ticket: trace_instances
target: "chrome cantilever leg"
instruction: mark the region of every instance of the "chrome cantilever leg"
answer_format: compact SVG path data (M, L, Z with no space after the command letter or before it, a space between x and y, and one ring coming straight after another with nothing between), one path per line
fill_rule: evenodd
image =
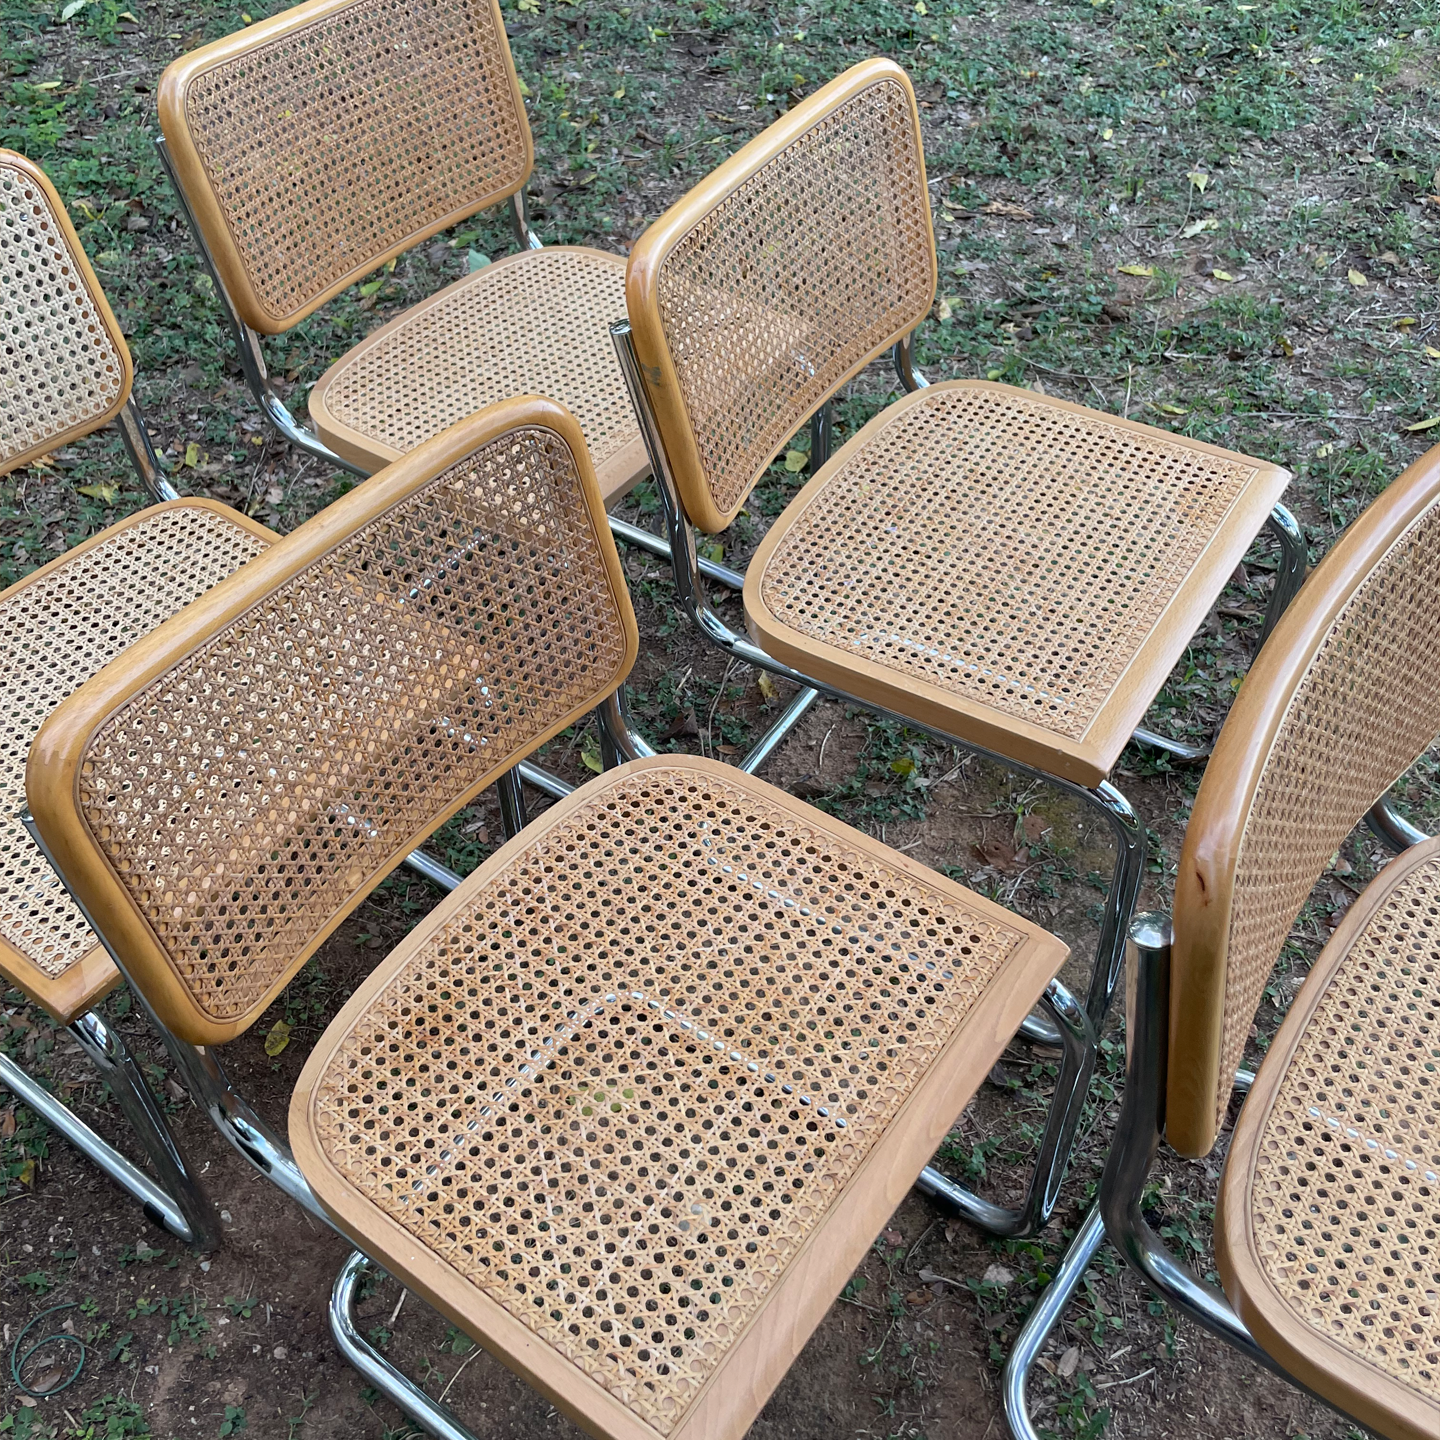
M361 1333L355 1319L354 1308L364 1270L373 1263L360 1251L353 1251L342 1266L333 1286L329 1308L329 1322L332 1335L341 1354L364 1378L415 1423L439 1440L475 1440L473 1434L460 1423L449 1410L429 1396L378 1352Z
M899 379L906 390L910 392L929 387L930 382L913 364L914 331L895 343L892 352L892 360Z
M179 499L179 492L167 477L165 463L156 451L142 414L132 395L127 400L116 420L126 451L143 485L157 502Z
M121 1109L165 1182L163 1188L5 1055L0 1054L0 1081L138 1201L151 1221L201 1252L216 1248L219 1238L212 1209L118 1031L92 1011L81 1016L68 1027L109 1085Z
M525 804L518 767L503 773L495 783L500 805L502 833L507 840L516 837L525 826L527 819Z
M1387 795L1377 801L1364 816L1364 822L1369 830L1393 853L1398 853L1431 837L1411 824L1393 808Z
M246 384L258 406L279 434L290 443L341 470L363 477L370 473L330 449L313 433L300 424L276 392L265 362L260 336L242 321L229 295L173 165L164 136L159 136L154 142L184 218L204 264L227 321Z
M1002 1377L1002 1399L1007 1425L1015 1440L1041 1440L1029 1416L1027 1388L1029 1373L1044 1344L1082 1280L1087 1267L1105 1240L1105 1227L1097 1202L1091 1207L1050 1283L1042 1293L1020 1332L1005 1365Z

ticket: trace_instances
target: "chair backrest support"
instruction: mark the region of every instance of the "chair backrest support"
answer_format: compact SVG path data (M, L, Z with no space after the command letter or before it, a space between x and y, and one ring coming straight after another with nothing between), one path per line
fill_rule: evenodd
M1440 730L1440 456L1439 446L1416 461L1352 524L1306 582L1251 667L1216 745L1189 820L1176 881L1166 1116L1167 1140L1180 1154L1207 1154L1219 1132L1257 1007L1294 921L1330 858L1365 813L1417 759Z
M166 1026L193 1044L221 1043L246 1029L347 914L404 855L496 777L613 692L634 662L638 633L599 491L577 421L553 401L527 396L488 408L421 446L333 504L126 651L50 714L30 750L25 791L42 838L69 886Z
M57 191L40 168L16 152L0 149L0 394L0 476L103 426L120 412L130 395L134 369L128 347Z
M348 285L428 237L521 190L533 166L532 142L497 0L311 0L175 60L164 73L157 98L160 120L176 172L237 313L250 328L269 335L287 330Z
M853 67L800 104L739 151L652 225L633 248L627 276L627 308L643 382L685 510L695 524L712 533L729 524L770 462L805 420L874 357L919 325L934 301L936 262L918 112L908 76L892 60L874 59Z

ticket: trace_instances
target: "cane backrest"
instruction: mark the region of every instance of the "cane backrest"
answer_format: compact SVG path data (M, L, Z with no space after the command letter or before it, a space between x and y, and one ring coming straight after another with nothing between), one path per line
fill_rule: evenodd
M123 966L170 1028L193 1043L218 1043L246 1029L341 920L408 851L498 775L611 693L632 664L638 639L621 570L577 422L554 402L528 397L494 406L426 443L332 505L109 666L51 716L32 747L26 778L32 812L63 876L120 954Z
M210 499L181 499L131 514L0 593L0 974L65 1024L117 983L118 971L19 819L25 808L25 767L32 742L50 712L129 645L267 548L277 537L248 518Z
M123 408L131 392L132 364L126 343L60 198L46 175L23 155L0 148L0 476L103 426Z
M431 235L521 189L533 164L531 138L497 0L312 0L181 57L165 70L158 96L159 117L182 187L237 313L252 329L273 334L288 329L350 283Z
M627 280L627 306L642 377L681 498L693 523L712 533L728 525L770 462L809 415L874 357L916 326L932 306L936 264L918 114L909 78L894 62L877 58L857 65L795 107L702 182L645 232L632 252Z
M1183 1155L1205 1155L1219 1132L1259 1001L1293 923L1326 864L1362 816L1420 756L1440 729L1440 447L1409 467L1344 534L1306 583L1255 660L1220 736L1192 812L1177 872L1166 1125L1169 1143Z

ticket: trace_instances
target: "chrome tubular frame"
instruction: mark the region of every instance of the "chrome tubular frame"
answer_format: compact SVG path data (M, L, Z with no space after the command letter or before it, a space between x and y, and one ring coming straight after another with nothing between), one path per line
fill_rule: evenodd
M929 387L930 381L913 365L914 331L895 343L892 352L893 365L900 380L907 392Z
M530 226L527 200L523 184L510 198L509 216L514 234L517 242L523 250L538 250L544 248L543 242Z
M527 819L520 775L516 767L502 774L495 783L500 806L502 832L506 840L514 838L525 826Z
M707 639L731 658L772 673L801 687L801 693L741 765L750 770L757 750L762 760L815 697L808 690L847 703L992 760L1010 770L1037 778L1101 811L1117 843L1117 861L1104 913L1084 1012L1092 1035L1084 1047L1074 1044L1077 1021L1067 1012L1056 1017L1062 1022L1053 1026L1033 1016L1023 1029L1025 1035L1063 1045L1064 1053L1038 1160L1022 1205L1005 1210L981 1199L928 1166L918 1183L924 1192L943 1199L972 1223L992 1233L1013 1237L1037 1233L1051 1215L1096 1058L1096 1041L1121 971L1125 928L1139 892L1145 853L1144 833L1124 796L1108 781L1092 789L1061 779L957 738L797 672L730 628L711 607L699 578L693 532L684 515L640 379L628 321L610 327L641 425L668 528L677 594L683 609Z
M179 499L179 492L166 476L166 463L156 451L142 414L132 394L116 418L116 423L129 458L144 487L157 502Z
M1416 828L1395 810L1388 796L1382 796L1364 816L1364 822L1369 830L1393 853L1398 853L1430 838L1426 833Z
M215 1249L219 1239L213 1215L194 1183L187 1163L121 1034L93 1010L72 1021L68 1028L99 1071L169 1189L163 1188L5 1055L0 1054L0 1081L137 1200L150 1221L200 1251Z
M1197 1278L1174 1256L1145 1220L1142 1211L1145 1186L1164 1130L1169 1030L1170 953L1173 938L1170 917L1159 912L1135 915L1127 936L1126 959L1135 976L1133 1012L1128 1016L1126 1080L1121 1112L1101 1183L1099 1200L1088 1212L1052 1280L1023 1327L1005 1367L1002 1390L1007 1425L1015 1440L1039 1440L1028 1410L1027 1383L1030 1369L1081 1280L1088 1264L1106 1237L1159 1296L1245 1355L1307 1393L1314 1395L1259 1347L1222 1292ZM1248 1093L1255 1075L1243 1069L1236 1072L1235 1089ZM1325 1397L1314 1396L1344 1415Z
M1307 564L1307 548L1300 528L1292 513L1284 505L1277 503L1267 518L1265 527L1277 542L1279 553L1275 584L1268 599L1258 645L1263 645L1303 583ZM1213 751L1213 742L1194 744L1177 740L1141 726L1133 731L1131 739L1150 748L1164 751L1185 762L1195 762L1207 759Z
M365 1268L374 1264L357 1249L345 1261L334 1282L328 1312L331 1333L342 1356L372 1385L389 1399L411 1420L439 1440L475 1440L473 1434L461 1424L447 1408L433 1400L373 1347L360 1331L355 1319L354 1308Z

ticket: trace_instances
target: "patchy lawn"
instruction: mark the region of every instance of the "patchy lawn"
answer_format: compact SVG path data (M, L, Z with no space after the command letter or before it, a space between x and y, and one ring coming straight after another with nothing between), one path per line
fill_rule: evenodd
M941 265L940 296L917 358L932 377L981 376L1021 384L1276 461L1296 473L1290 497L1315 557L1425 444L1436 416L1440 112L1435 61L1440 7L1429 0L1287 0L1245 5L1141 0L830 0L801 4L503 2L535 134L532 221L546 240L624 249L667 204L802 95L862 57L885 52L908 67L921 99ZM259 1435L308 1440L406 1434L405 1425L332 1353L323 1306L344 1249L235 1161L156 1063L153 1076L222 1208L228 1245L204 1265L147 1229L137 1211L24 1108L0 1100L0 1309L7 1348L45 1307L63 1304L29 1338L66 1327L90 1346L77 1382L36 1406L2 1402L5 1437ZM138 396L185 489L226 500L282 530L300 523L351 483L276 440L250 404L222 342L222 318L153 153L155 83L170 58L265 14L260 4L0 1L0 141L45 165L66 201L136 354ZM900 1210L754 1429L757 1437L999 1435L997 1367L1095 1187L1122 1077L1120 1030L1112 1032L1058 1220L1037 1242L987 1243L912 1196ZM895 727L821 705L776 756L766 776L1053 928L1087 956L1110 862L1107 837L1058 795ZM1167 1313L1104 1251L1031 1385L1040 1422L1055 1436L1343 1437L1347 1426ZM665 569L633 552L625 556L643 632L635 703L641 726L671 749L733 756L785 699L699 646L674 607ZM294 1037L278 1057L262 1047L271 1019L229 1048L226 1060L277 1120L308 1045L351 988L437 896L405 876L385 883L275 1005ZM109 431L0 481L0 583L9 583L144 502ZM388 1282L366 1302L365 1327L483 1435L532 1437L578 1433L442 1322ZM328 363L389 316L511 244L503 217L482 216L423 246L267 347L295 408ZM1250 661L1273 559L1261 542L1177 668L1147 723L1192 739L1214 731ZM1017 1192L1054 1077L1054 1059L1016 1046L940 1150L939 1164L994 1194ZM1345 845L1295 926L1255 1030L1258 1056L1319 946L1382 857L1360 834ZM1164 904L1198 773L1132 747L1116 775L1152 833L1146 904ZM0 1042L107 1126L103 1093L66 1037L12 994L0 1019ZM1206 1162L1161 1164L1152 1202L1170 1242L1206 1273L1220 1150ZM807 473L779 462L711 553L742 564ZM464 871L493 849L499 818L490 796L447 827L438 846ZM840 440L894 394L894 376L874 365L838 405ZM596 749L583 731L554 741L549 762L580 779ZM1429 759L1401 790L1422 825L1440 813ZM626 505L630 518L654 517L655 497L643 486ZM160 1058L122 1002L113 1007L141 1050Z

